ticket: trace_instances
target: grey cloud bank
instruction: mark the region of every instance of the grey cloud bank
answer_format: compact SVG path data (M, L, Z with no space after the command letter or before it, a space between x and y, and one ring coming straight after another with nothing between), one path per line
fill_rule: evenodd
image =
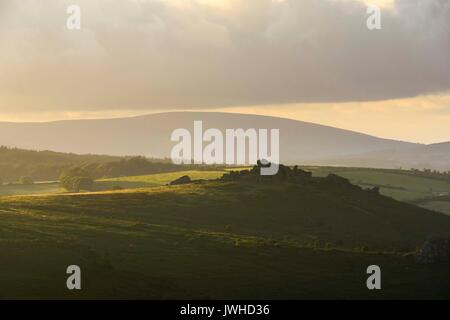
M366 27L366 7L359 1L307 0L298 1L246 0L213 1L187 0L131 0L127 1L111 0L46 1L42 0L1 0L0 9L0 111L28 112L56 110L81 110L201 108L297 102L331 102L381 100L448 91L450 86L450 2L445 0L397 0L394 7L382 10L382 31L369 31ZM69 31L65 27L67 5L76 3L82 7L82 31Z

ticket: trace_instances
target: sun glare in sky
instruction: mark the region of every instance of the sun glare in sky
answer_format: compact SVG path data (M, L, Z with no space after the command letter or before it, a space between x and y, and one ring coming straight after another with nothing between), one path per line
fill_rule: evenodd
M420 143L437 143L447 141L450 136L450 113L447 108L450 104L450 93L446 95L430 95L411 98L369 102L323 103L309 103L281 105L273 105L249 107L238 107L222 109L219 111L263 115L281 117L321 124L368 134L384 138L401 140Z

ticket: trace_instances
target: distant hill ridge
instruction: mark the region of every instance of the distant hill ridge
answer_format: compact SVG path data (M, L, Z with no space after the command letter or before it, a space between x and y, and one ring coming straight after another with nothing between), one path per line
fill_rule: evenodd
M216 128L221 130L242 128L269 129L280 129L281 162L289 164L311 164L372 166L386 168L415 167L419 164L426 164L430 169L448 170L450 165L446 160L450 153L445 144L428 146L395 140L383 139L360 133L296 120L256 115L210 112L170 112L127 118L91 120L73 120L42 123L16 123L0 122L0 144L28 149L49 150L64 152L106 154L119 156L128 155L141 155L159 158L169 157L174 143L169 139L173 130L180 128L192 129L194 120L202 120L205 128ZM399 155L393 161L390 155ZM418 156L425 161L417 162Z

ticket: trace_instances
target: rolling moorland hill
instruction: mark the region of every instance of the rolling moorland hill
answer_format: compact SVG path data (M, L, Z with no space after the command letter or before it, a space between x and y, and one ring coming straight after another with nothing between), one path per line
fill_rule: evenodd
M75 175L90 177L97 180L92 191L101 191L117 189L139 188L157 186L171 181L185 174L192 175L194 179L205 178L209 179L222 174L227 170L220 166L174 166L169 159L151 159L140 157L120 157L97 155L84 155L70 154L48 151L35 151L0 147L0 182L4 182L0 189L0 195L18 195L60 193L66 191L57 183L62 173L79 172ZM338 167L303 166L304 170L311 171L316 176L326 176L333 173L348 179L354 184L367 188L378 187L381 194L388 196L400 201L406 201L440 212L450 214L450 203L448 199L450 192L450 171L444 172L438 172L431 170L411 170ZM38 183L31 184L20 182L24 176ZM441 144L444 153L446 144Z
M416 251L429 236L450 233L450 217L382 196L374 190L364 190L339 177L315 178L301 172L298 177L285 179L282 175L267 182L247 173L234 173L216 181L201 181L189 184L142 189L80 194L2 197L0 203L1 250L8 250L9 255L0 255L0 297L40 297L181 298L414 298L448 298L450 293L448 264L421 265L402 254ZM86 280L83 291L72 293L65 290L65 267L74 263L81 265ZM383 294L368 291L365 286L366 268L372 264L381 265L383 272ZM31 287L19 275L27 274Z
M163 158L170 157L170 152L174 144L170 139L172 131L179 128L193 129L193 121L202 119L204 128L216 128L221 130L242 128L269 129L280 129L281 162L291 164L314 164L317 159L334 159L338 157L356 155L385 150L403 150L420 146L416 144L393 140L383 139L368 135L346 130L294 120L264 116L225 113L205 112L171 112L128 118L112 119L60 121L44 123L0 123L0 144L23 148L29 148L41 150L52 150L64 152L108 154L121 156L126 155L142 155L157 158ZM430 157L430 166L435 164Z
M370 188L379 188L380 195L381 194L399 201L411 203L425 207L431 210L445 213L450 215L450 173L445 173L384 169L380 169L337 167L301 167L306 171L311 172L314 177L325 177L332 173L348 179L353 184L358 185L365 189ZM137 176L100 179L95 182L94 190L101 191L111 190L115 188L127 189L134 188L144 188L164 185L181 177L188 176L193 180L208 179L216 179L225 173L223 169L212 170L195 170ZM239 170L229 168L227 170ZM8 194L13 194L13 190Z

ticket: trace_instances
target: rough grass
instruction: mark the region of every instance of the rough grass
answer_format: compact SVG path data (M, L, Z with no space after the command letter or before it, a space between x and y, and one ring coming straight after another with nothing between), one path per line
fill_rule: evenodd
M368 188L378 186L382 194L393 198L400 201L412 202L419 201L426 199L432 201L436 194L445 193L450 193L450 183L436 179L414 176L410 174L406 171L402 173L397 170L352 168L314 167L305 167L306 170L312 171L315 176L323 177L330 173L334 173L349 179L353 183ZM241 168L231 168L222 170L210 171L187 171L115 178L98 180L95 184L96 191L109 190L119 187L123 189L149 188L150 187L163 186L184 175L189 175L193 180L204 179L206 180L218 178L228 171L233 170L243 170L249 168L243 167ZM59 193L64 191L55 183L51 184L39 184L27 186L18 185L4 186L0 187L0 195L19 195L53 193ZM429 206L424 206L446 213L448 212L446 204L430 204Z
M432 201L427 201L422 204L421 203L421 207L431 210L444 213L448 215L450 215L450 201L448 200L444 201L434 200L430 200Z
M365 193L355 194L340 190L324 190L291 185L271 186L212 182L205 184L79 194L0 197L0 297L7 298L204 298L302 299L321 298L335 299L356 298L446 298L450 297L449 265L418 265L402 256L401 250L412 251L431 233L450 231L450 218L386 198L379 198ZM82 292L70 292L65 289L65 267L76 263L82 268L83 288ZM366 268L372 264L380 265L383 273L383 291L371 292L365 288Z

